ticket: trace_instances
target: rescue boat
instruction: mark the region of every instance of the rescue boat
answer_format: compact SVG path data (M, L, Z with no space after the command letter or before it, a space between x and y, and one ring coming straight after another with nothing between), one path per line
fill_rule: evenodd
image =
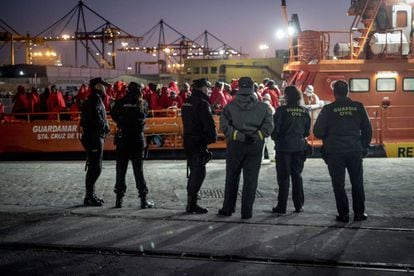
M79 125L79 113L66 112L50 113L33 113L3 114L0 125L0 154L9 153L48 153L71 152L80 152L84 150L80 142L81 135ZM147 138L148 150L179 150L183 149L183 140L182 136L183 130L180 109L166 109L164 110L150 111L150 115L146 120L146 124L144 132ZM116 125L108 115L111 131L106 138L104 148L105 151L115 151L114 142L113 144ZM225 149L225 143L223 134L219 134L218 141L210 146L211 149ZM56 115L56 120L42 120L36 119L42 115ZM217 128L219 123L219 116L214 116ZM75 119L67 119L75 115L78 115Z
M332 85L336 80L346 80L350 86L350 97L354 100L362 102L366 106L373 128L373 137L372 144L384 147L387 157L414 157L414 46L413 33L414 23L413 19L414 1L410 0L352 0L348 12L348 16L354 16L353 23L347 31L316 31L312 30L300 31L299 22L296 15L286 22L290 28L298 28L297 33L289 38L289 55L288 60L283 69L286 85L295 85L303 92L311 84L321 104L314 106L311 95L307 98L314 121L322 105L334 100ZM286 1L282 1L282 10L287 20ZM313 144L318 144L317 140L311 139Z

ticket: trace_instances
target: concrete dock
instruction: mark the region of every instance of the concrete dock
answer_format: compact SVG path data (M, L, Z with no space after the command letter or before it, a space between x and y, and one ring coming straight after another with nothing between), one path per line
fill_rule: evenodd
M304 172L305 208L303 213L295 214L291 198L288 203L288 212L284 215L272 214L271 209L276 204L277 190L275 164L262 164L252 219L244 220L240 219L240 199L233 217L223 218L216 215L222 204L225 174L225 160L214 160L207 165L207 176L202 188L200 204L208 208L210 213L203 215L189 215L184 212L186 200L186 162L181 160L157 161L146 161L144 167L149 191L149 198L155 201L157 209L140 210L131 166L127 175L128 188L122 209L114 209L115 161L104 161L104 169L97 183L97 194L105 199L104 207L83 207L84 187L84 163L80 161L0 161L0 272L4 275L38 274L99 275L257 275L398 275L414 271L414 159L366 158L364 162L367 222L353 222L345 223L335 222L336 209L333 192L326 166L322 160L314 158L306 160ZM347 186L348 196L351 201L349 180Z

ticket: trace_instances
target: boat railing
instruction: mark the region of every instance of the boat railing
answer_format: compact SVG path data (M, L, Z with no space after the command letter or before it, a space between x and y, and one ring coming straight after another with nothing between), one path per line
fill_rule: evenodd
M367 111L371 122L373 133L372 144L382 144L387 141L404 140L414 139L414 115L412 111L414 109L414 105L391 105L380 106L382 105L366 106ZM158 136L163 142L163 146L158 148L163 149L175 149L182 148L182 140L183 130L181 118L181 109L164 109L162 110L151 110L150 115L147 119L145 134L147 136ZM49 122L61 122L66 123L74 122L77 124L80 116L79 112L41 112L37 113L2 113L1 124L25 123L40 122L44 123ZM219 140L213 147L220 148L225 147L225 139L224 134L219 131L218 136ZM318 146L321 142L312 135L308 139L313 146ZM312 110L311 115L313 123L316 119L319 109ZM219 130L219 115L214 115L214 119L218 130ZM111 128L116 127L108 114L111 124ZM47 119L51 117L55 119Z

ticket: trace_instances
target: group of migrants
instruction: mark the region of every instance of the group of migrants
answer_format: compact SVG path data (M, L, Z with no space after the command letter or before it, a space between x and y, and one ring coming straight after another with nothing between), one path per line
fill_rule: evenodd
M249 77L242 77L236 81L237 87L229 99L218 104L220 111L220 129L227 139L225 189L223 205L218 212L218 216L231 216L235 211L240 179L243 172L243 183L241 205L241 219L252 218L259 173L266 139L271 139L275 143L277 183L279 187L277 205L271 210L275 213L286 213L290 182L292 186L292 196L295 212L303 212L304 198L302 174L308 146L306 138L310 135L311 119L308 106L303 104L303 94L294 86L286 86L283 93L284 102L280 101L281 93L275 84L267 80L259 86ZM350 99L348 95L349 88L347 82L340 80L333 85L335 101L323 107L314 125L314 135L323 140L322 157L327 165L332 181L338 213L336 220L342 222L349 222L349 205L345 187L345 169L349 173L352 191L354 221L366 220L363 180L363 159L367 154L372 135L371 125L366 111L363 105ZM116 182L114 191L116 195L115 208L121 208L126 190L125 177L129 160L132 162L136 185L142 209L154 207L154 203L147 199L148 189L143 172L144 136L145 119L151 106L145 98L151 88L132 81L126 88L124 96L116 100L110 109L111 116L117 124L117 131L115 136L116 152ZM208 79L197 79L193 84L181 106L184 135L184 148L189 169L187 184L187 198L186 213L206 214L208 210L198 204L199 192L206 175L206 165L212 157L212 153L208 150L208 146L217 140L217 132L213 117L213 106L212 99L214 91ZM104 101L108 84L100 78L90 80L91 93L82 107L80 124L82 133L82 143L87 152L86 195L84 201L84 206L101 206L104 201L95 195L95 183L101 172L104 139L109 132ZM217 82L215 86L222 92L225 84Z

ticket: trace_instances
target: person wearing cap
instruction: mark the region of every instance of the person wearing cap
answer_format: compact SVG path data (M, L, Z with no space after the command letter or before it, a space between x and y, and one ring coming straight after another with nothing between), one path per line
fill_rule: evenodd
M307 143L306 138L310 133L310 118L308 110L304 107L300 106L301 92L294 86L286 86L285 93L286 104L278 108L274 116L274 123L275 127L271 135L276 145L276 164L277 180L279 188L278 195L278 201L277 206L272 209L273 213L286 213L288 196L289 192L290 178L292 185L292 195L295 211L298 213L303 211L304 198L302 173L306 156L306 152Z
M323 140L323 158L327 165L332 182L338 214L336 220L342 222L349 222L349 207L348 198L345 189L345 170L348 171L352 189L352 195L354 219L356 221L366 220L367 216L365 212L365 196L363 182L363 158L367 155L370 142L372 138L372 130L370 121L367 112L362 103L351 100L348 96L349 88L347 81L338 80L333 86L335 101L323 107L314 125L314 136Z
M252 217L253 205L257 187L264 143L264 138L270 135L273 129L273 122L271 110L267 104L259 101L254 91L254 81L249 77L243 77L238 80L239 90L234 100L227 104L222 111L220 119L220 127L226 138L227 147L226 152L226 169L225 192L223 206L218 213L221 216L231 216L235 210L240 177L241 172L243 169L243 185L241 215L242 219L248 219Z
M216 142L217 134L208 95L211 84L205 79L198 79L193 82L193 87L191 95L183 105L181 110L184 136L184 148L187 159L187 164L190 170L187 185L187 201L186 212L191 213L205 214L209 211L197 204L198 196L200 189L206 175L206 164L211 158L211 154L206 147L210 144Z
M82 106L80 125L80 130L82 134L81 140L82 144L86 151L87 159L87 170L85 183L86 189L86 194L84 200L84 206L102 206L103 200L97 197L95 193L95 184L100 175L102 169L103 147L105 138L110 131L103 100L105 96L105 89L108 84L100 78L95 78L90 80L91 93Z
M143 85L135 82L130 82L127 91L126 95L122 98L116 101L111 111L111 117L117 124L117 131L115 139L116 151L116 182L114 190L116 197L115 208L122 208L123 200L124 195L127 189L125 179L129 160L131 160L135 179L136 186L141 202L141 209L151 208L155 205L147 199L148 190L143 172L143 162L145 142L144 131L145 123L145 119L148 113L148 104L143 98L142 91Z

